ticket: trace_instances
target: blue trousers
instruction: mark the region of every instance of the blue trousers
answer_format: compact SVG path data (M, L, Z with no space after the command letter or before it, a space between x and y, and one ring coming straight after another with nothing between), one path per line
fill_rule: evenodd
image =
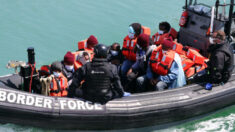
M146 75L138 77L136 83L137 87L137 91L139 92L143 92L147 90L146 89L150 80L148 79ZM160 91L165 90L163 89L167 88L167 83L163 82L164 81L159 81L154 87L155 90Z

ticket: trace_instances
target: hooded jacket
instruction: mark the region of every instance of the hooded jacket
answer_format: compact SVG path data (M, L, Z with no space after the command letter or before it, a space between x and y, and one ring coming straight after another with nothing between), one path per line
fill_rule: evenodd
M207 73L209 76L209 82L214 83L222 83L220 82L226 83L229 79L232 73L234 66L234 58L232 49L228 43L224 43L220 44L214 44L209 46L208 51L210 54L208 65L208 73Z

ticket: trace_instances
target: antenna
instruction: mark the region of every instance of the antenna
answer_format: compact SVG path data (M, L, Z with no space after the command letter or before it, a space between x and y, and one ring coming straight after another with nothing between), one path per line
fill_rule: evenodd
M219 0L216 0L215 6L216 8L216 19L219 18L217 17L218 13Z
M211 13L211 18L210 29L210 33L213 33L213 29L214 21L214 11L215 7L213 5Z
M223 14L225 20L226 10L226 0L224 0L223 13Z

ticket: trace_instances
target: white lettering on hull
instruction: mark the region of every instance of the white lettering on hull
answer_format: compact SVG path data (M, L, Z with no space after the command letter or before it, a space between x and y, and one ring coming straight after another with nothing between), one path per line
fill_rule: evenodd
M94 103L96 104L90 104L89 102L85 102L77 100L67 100L69 101L65 100L59 100L60 104L60 107L63 111L63 109L67 108L71 110L97 110L95 111L99 110L103 110L102 106L99 104Z
M29 106L34 104L34 97L30 96L27 96L26 99L26 105L30 105Z
M16 94L14 93L9 93L7 96L7 98L8 102L13 103L16 101Z
M48 98L44 98L41 96L35 96L27 94L11 92L8 92L4 90L0 90L0 102L13 103L17 104L30 106L44 108L52 109L53 103L53 99ZM91 104L91 103L78 100L70 99L72 100L64 99L59 99L59 105L60 109L78 110L82 110L84 111L88 110L93 110L97 111L103 110L102 106L99 104Z
M4 91L0 91L0 101L5 101L6 99L6 92Z

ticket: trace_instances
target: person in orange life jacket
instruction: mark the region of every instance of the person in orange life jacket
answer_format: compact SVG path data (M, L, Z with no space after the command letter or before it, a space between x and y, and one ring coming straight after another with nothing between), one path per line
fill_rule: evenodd
M90 101L93 102L105 103L110 100L114 98L122 97L124 94L123 88L120 81L117 71L117 68L112 64L108 63L107 58L108 49L105 45L101 44L99 44L94 47L94 54L95 52L94 58L92 62L89 62L84 65L76 71L72 83L69 88L68 98L69 97L80 97ZM81 88L79 88L82 80L85 80Z
M173 40L177 38L178 33L177 32L174 28L172 28L168 22L161 22L159 25L159 31L157 33L152 36L152 41L153 39L154 44L158 45L163 43L164 39L167 38L171 37Z
M70 85L72 80L75 69L74 68L74 60L75 58L73 54L69 51L65 54L64 59L65 60L61 61L62 67L62 71L63 75L67 78L68 82L68 85Z
M90 35L88 39L87 40L87 47L88 49L92 49L92 51L97 44L98 44L98 40L97 39L94 35Z
M62 66L61 62L57 61L51 64L51 69L53 77L50 87L50 96L67 96L67 92L68 84L67 79L62 73Z
M148 61L151 54L152 50L156 48L156 45L151 45L150 42L151 38L148 36L150 35L142 34L138 37L136 47L135 46L136 57L136 61L131 67L127 73L128 86L127 84L125 87L127 91L128 88L128 90L133 92L138 92L138 90L136 91L136 87L132 87L135 85L135 81L138 76L142 76L142 75L146 74L147 64Z
M222 83L226 83L229 79L231 76L234 66L233 67L234 62L234 58L232 48L228 42L226 42L226 36L224 32L225 31L220 30L218 31L216 31L209 37L210 45L208 49L209 54L210 53L207 71L207 74L203 80L203 81L205 80L210 83L215 83L217 84Z
M90 55L89 55L91 58L92 59L94 55L93 51L95 46L98 44L98 40L97 39L94 35L90 35L88 39L87 40L87 46L84 50L88 52Z
M146 88L148 85L149 84L153 86L155 90L163 90L168 87L169 88L173 88L180 87L186 84L186 82L184 72L182 67L181 60L180 56L176 53L170 50L173 48L173 41L168 39L165 39L162 44L162 48L159 50L159 54L161 51L163 55L167 55L169 53L167 52L172 52L174 56L172 62L169 67L168 72L166 75L160 75L152 71L158 70L156 69L152 69L151 63L153 63L152 60L149 61L146 75L142 76L137 78L137 88L139 92L147 91L146 90ZM153 55L154 50L151 55L151 59ZM160 58L161 61L163 61L163 56L162 59ZM161 62L155 62L159 64ZM154 56L154 57L155 58L157 55ZM156 49L159 48L158 46ZM158 72L161 73L161 71Z
M140 34L140 35L137 40L137 43L135 48L136 56L136 60L135 62L131 67L127 73L127 76L130 77L132 76L129 76L133 73L138 73L139 75L147 73L146 72L147 66L147 62L150 56L153 49L156 48L156 45L150 45L150 39L151 39L148 35L144 34Z
M126 85L128 83L127 80L127 73L128 71L135 62L136 56L134 52L134 48L138 37L141 33L141 24L137 23L133 23L129 26L128 30L128 34L124 39L123 44L122 53L125 58L121 67L121 81L123 85Z
M97 39L94 35L90 35L86 42L86 47L84 49L80 49L73 54L77 55L75 57L76 60L74 65L75 69L76 70L86 63L87 62L91 61L93 58L94 54L93 49L94 51L94 46L98 44L98 40ZM87 56L86 52L87 53L89 54ZM89 61L86 59L89 58ZM86 53L84 53L85 51Z

